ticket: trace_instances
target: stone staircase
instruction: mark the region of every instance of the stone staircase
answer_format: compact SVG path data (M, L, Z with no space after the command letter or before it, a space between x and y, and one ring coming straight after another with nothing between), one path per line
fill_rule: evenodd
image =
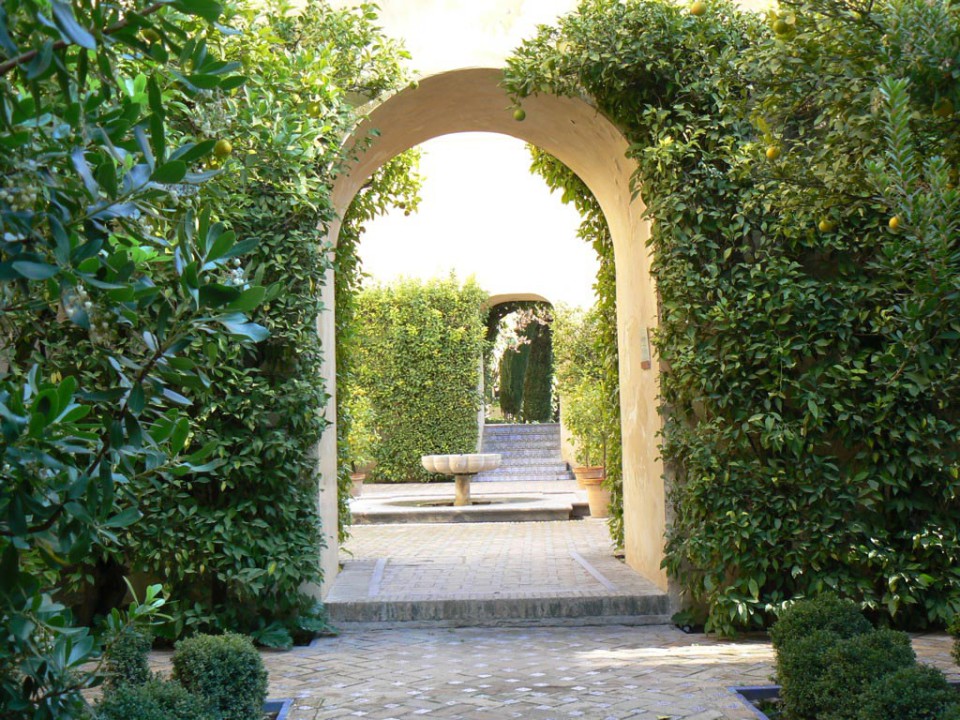
M561 457L560 424L555 423L537 424L489 424L484 427L481 448L482 453L496 453L502 456L501 464L497 469L477 474L472 482L513 481L546 481L573 480L574 476Z

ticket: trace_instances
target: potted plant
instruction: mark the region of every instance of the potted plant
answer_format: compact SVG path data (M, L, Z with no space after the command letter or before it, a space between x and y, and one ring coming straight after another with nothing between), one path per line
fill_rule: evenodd
M606 517L609 511L610 493L604 486L608 435L607 426L610 415L607 405L609 401L602 364L595 351L599 329L599 314L596 308L586 311L561 306L557 309L554 327L554 343L557 386L561 409L561 421L570 433L575 447L576 465L573 469L580 486L586 489L592 517Z
M374 450L379 439L374 422L373 408L366 394L361 389L357 389L346 403L346 409L349 414L350 422L346 440L347 460L350 466L353 485L351 492L352 497L359 497L362 492L363 483L375 463Z

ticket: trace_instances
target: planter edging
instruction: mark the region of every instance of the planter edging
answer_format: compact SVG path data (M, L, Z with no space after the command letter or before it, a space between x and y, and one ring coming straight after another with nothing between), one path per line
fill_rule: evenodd
M269 699L265 701L263 708L264 713L278 713L276 720L286 720L288 713L292 707L293 701L292 697L287 699L271 700Z
M769 720L771 719L755 705L753 701L764 700L774 700L779 698L781 686L777 685L770 686L735 686L727 688L756 715L759 720ZM948 685L960 691L960 681L948 681Z
M770 720L768 716L759 709L754 703L754 701L761 700L771 700L779 698L780 686L776 685L772 686L737 686L727 688L756 715L759 720Z

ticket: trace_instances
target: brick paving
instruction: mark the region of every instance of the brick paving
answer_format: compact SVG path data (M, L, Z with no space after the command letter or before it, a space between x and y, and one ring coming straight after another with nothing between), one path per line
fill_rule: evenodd
M542 522L355 526L345 546L343 571L334 584L328 600L363 599L373 597L386 600L425 600L443 598L517 597L538 595L569 596L599 595L614 592L650 594L659 592L651 583L615 558L605 519L587 519L578 521ZM382 578L371 587L379 560Z
M320 638L311 647L263 654L270 676L270 698L294 698L288 720L413 720L434 718L473 720L521 719L526 720L755 720L755 716L728 692L729 686L769 684L772 673L772 654L768 641L754 638L732 642L685 634L671 626L419 629L347 632L336 638ZM914 643L920 657L952 673L956 680L956 667L949 656L950 638L940 633L916 637ZM157 669L168 669L170 652L155 652L152 658Z
M535 626L531 627L408 627L371 630L348 625L339 637L318 639L309 647L262 653L270 675L269 698L295 700L287 720L413 720L434 718L446 720L755 720L755 716L727 690L733 685L770 685L773 672L771 646L763 636L727 641L700 635L687 635L670 625ZM577 553L614 587L644 580L613 558L604 521L587 520L558 523L369 526L355 527L344 557L370 570L356 575L356 593L417 601L423 597L500 592L522 594L537 586L562 596L579 583L594 589L604 584L570 553ZM959 678L950 653L951 639L942 633L915 636L917 656ZM170 651L157 651L150 657L155 668L169 673Z

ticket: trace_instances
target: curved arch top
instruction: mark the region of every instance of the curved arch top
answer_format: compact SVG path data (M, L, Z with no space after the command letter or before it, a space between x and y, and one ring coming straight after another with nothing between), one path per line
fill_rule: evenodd
M484 308L491 309L503 304L515 302L540 302L553 305L552 301L541 295L533 293L500 293L502 294L490 295L484 304Z
M551 95L535 95L522 100L527 119L519 123L513 117L513 101L500 85L504 75L501 70L492 68L469 68L445 72L422 79L417 87L409 87L390 97L374 109L347 143L355 147L364 138L371 142L347 173L339 177L333 188L333 204L341 217L356 193L375 171L398 154L436 137L461 132L488 132L508 135L542 148L573 170L591 189L599 200L614 195L630 204L630 177L635 166L626 156L629 145L617 128L593 106L582 100Z

